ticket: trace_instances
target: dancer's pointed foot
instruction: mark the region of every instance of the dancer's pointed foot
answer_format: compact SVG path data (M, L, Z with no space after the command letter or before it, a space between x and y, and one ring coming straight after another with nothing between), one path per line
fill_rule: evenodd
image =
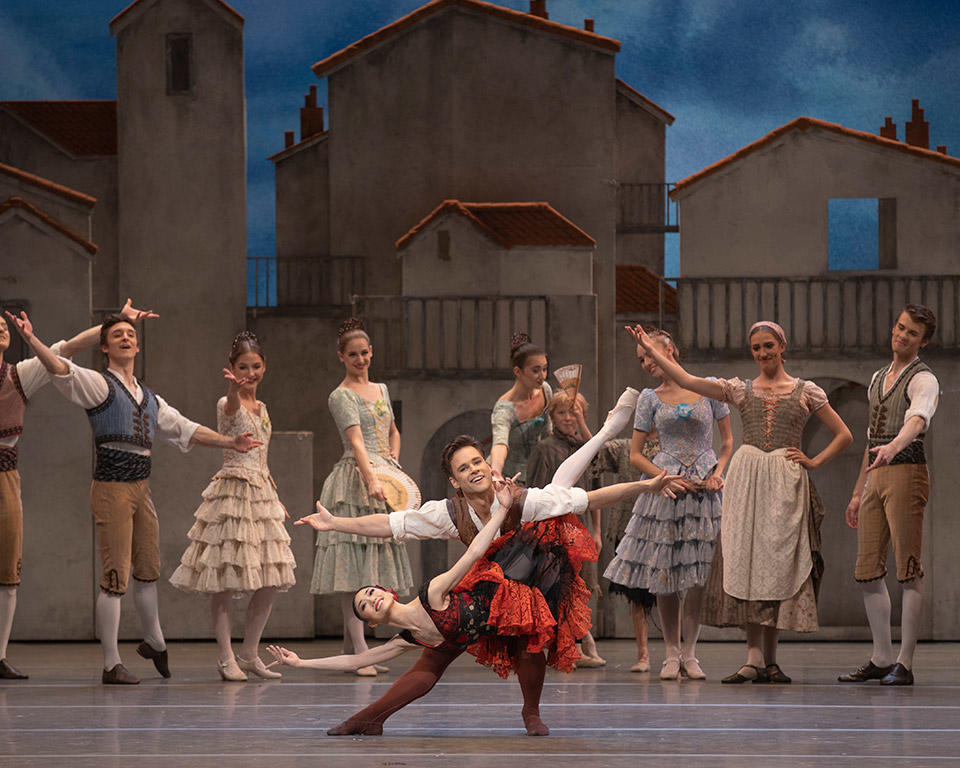
M549 729L541 719L538 713L528 713L524 712L522 715L527 734L530 736L544 736L549 735Z
M357 721L349 719L327 730L326 734L331 736L350 735L367 735L378 736L382 735L383 729L382 723L376 722L369 722Z
M615 406L608 413L604 423L605 427L612 424L617 424L622 422L624 426L634 412L639 396L639 392L635 389L628 386L620 396Z
M117 664L112 668L108 670L104 669L102 673L102 684L136 685L140 683L140 679L134 676L121 664Z
M137 653L143 658L152 660L156 669L161 676L165 678L171 678L171 673L169 667L167 650L158 651L144 641L137 647Z

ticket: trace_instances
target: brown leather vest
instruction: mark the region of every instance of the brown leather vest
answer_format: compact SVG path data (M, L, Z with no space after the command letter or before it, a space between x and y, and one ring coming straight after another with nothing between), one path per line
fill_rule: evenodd
M15 365L4 361L0 367L0 439L21 434L27 399L23 392Z
M468 547L479 532L469 512L469 507L464 497L459 492L453 499L447 499L447 511L458 532L460 539ZM506 533L517 529L520 525L525 501L528 489L522 489L515 499L507 513L501 528L501 533Z

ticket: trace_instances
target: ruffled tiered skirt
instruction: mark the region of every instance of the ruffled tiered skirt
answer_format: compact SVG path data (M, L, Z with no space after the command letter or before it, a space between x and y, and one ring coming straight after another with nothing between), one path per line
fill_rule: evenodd
M379 584L396 589L400 593L408 592L413 585L411 569L405 546L389 538L368 537L333 531L317 532L316 541L317 547L310 591L315 594L350 593L364 586ZM347 456L338 461L324 483L320 500L324 507L337 517L355 518L376 513L389 514L391 510L385 503L371 500L353 457ZM370 453L371 462L384 462L378 454Z
M616 554L605 569L604 576L612 582L611 591L630 595L633 590L645 589L654 595L675 593L706 584L717 538L720 532L721 510L721 493L703 491L682 494L673 500L657 494L641 494L638 498L622 539L617 547Z
M196 521L188 533L190 542L170 580L174 586L185 591L213 594L226 591L249 592L266 587L286 590L295 584L295 560L289 545L290 537L284 526L285 513L274 488L269 484L257 487L242 479L230 477L213 479L203 493L203 501L195 514Z
M515 669L516 654L521 651L536 653L548 650L547 663L559 671L571 672L580 654L575 645L591 629L590 592L580 574L582 563L597 559L596 545L588 532L574 514L526 524L494 541L484 558L476 563L456 588L455 592L468 591L480 582L491 582L497 585L486 623L492 632L467 648L480 664L491 667L502 678ZM522 580L509 579L503 573L524 572Z

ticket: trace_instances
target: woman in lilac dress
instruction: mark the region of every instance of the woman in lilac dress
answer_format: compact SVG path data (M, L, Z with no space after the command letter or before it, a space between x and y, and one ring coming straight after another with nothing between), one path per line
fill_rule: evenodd
M637 348L645 371L663 382L655 389L644 389L637 404L630 459L632 464L648 476L655 476L664 469L687 480L687 491L676 498L639 496L624 535L604 575L612 581L610 591L628 594L644 588L656 596L667 651L661 672L661 679L706 678L695 655L700 626L701 600L720 527L722 475L731 457L733 441L727 405L684 389L666 375L652 356ZM671 336L664 331L650 331L650 337L665 355L676 361L679 357ZM645 440L652 431L659 435L659 452L651 459L644 455ZM719 458L713 451L713 425L716 420L723 444Z

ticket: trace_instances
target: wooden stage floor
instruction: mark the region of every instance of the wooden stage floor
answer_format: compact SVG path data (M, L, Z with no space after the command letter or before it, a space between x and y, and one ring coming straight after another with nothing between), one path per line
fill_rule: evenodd
M170 643L171 680L156 678L151 664L136 656L133 643L120 648L130 671L144 678L141 686L101 686L99 647L93 644L12 644L7 657L31 677L25 681L0 681L0 766L37 767L154 766L261 766L271 768L294 766L525 766L658 766L882 766L917 767L960 765L960 643L921 644L915 662L916 686L903 688L838 684L835 677L867 659L871 647L862 643L782 643L780 665L794 680L793 685L721 685L718 680L736 669L745 651L740 643L702 643L698 655L710 679L704 682L661 682L658 675L663 643L652 642L655 672L642 675L628 673L634 651L631 641L601 641L608 666L565 675L549 669L540 711L553 732L546 738L525 737L520 719L520 691L514 678L504 681L466 656L456 662L432 693L388 719L383 737L327 737L324 730L374 699L414 660L412 653L396 661L390 673L371 679L338 673L286 670L282 681L221 684L215 670L216 652L213 643ZM294 642L288 645L306 657L336 652L332 641Z

